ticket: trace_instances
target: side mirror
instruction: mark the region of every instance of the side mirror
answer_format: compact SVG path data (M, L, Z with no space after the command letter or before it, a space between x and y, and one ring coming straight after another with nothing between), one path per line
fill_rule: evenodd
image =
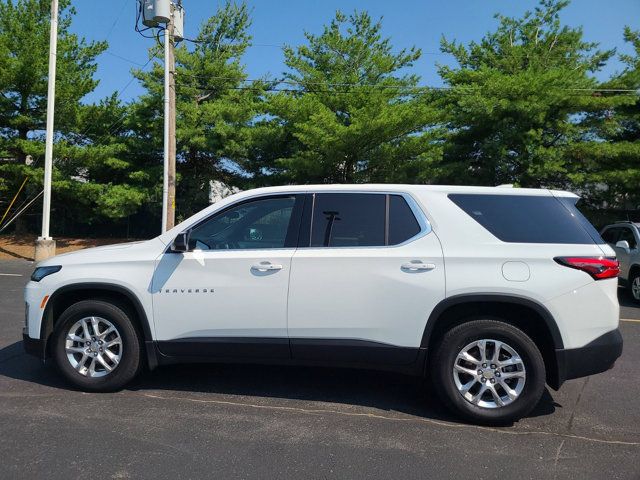
M190 234L189 230L178 234L172 243L170 248L172 252L185 252L190 251L189 238Z
M624 249L628 251L630 248L629 243L625 240L620 240L622 241L618 241L615 245L616 247Z

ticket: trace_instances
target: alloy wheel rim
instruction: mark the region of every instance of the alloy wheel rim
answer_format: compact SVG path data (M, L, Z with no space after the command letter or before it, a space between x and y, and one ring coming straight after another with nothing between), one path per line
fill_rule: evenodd
M456 388L463 398L474 405L485 408L500 408L510 404L517 400L523 391L526 381L526 371L524 363L521 357L514 348L501 341L493 339L481 339L468 344L457 354L452 371Z
M109 321L101 317L92 316L80 319L70 328L65 339L65 350L69 363L80 375L94 378L103 377L111 373L120 363L123 348L122 339L116 327Z
M632 294L635 300L640 300L640 276L636 276L638 277L635 277L632 283Z

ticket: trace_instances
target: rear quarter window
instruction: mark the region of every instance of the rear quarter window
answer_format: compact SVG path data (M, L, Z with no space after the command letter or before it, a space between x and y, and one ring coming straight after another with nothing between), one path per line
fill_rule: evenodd
M465 194L448 194L449 199L497 238L504 242L521 243L589 244L604 243L597 232L575 206L575 198L558 198L551 196Z

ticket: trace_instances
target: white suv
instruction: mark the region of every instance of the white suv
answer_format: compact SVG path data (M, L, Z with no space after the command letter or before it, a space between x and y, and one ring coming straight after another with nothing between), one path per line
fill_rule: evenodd
M565 380L609 370L622 351L617 290L618 264L614 252L575 208L576 196L568 192L504 188L386 185L274 187L242 192L216 203L157 238L148 241L89 249L55 257L39 264L25 290L27 313L24 342L28 352L54 359L63 375L80 389L110 392L123 387L143 368L179 362L239 362L343 366L391 370L416 375L430 375L446 405L476 423L504 423L525 415L538 403L546 383L557 390Z

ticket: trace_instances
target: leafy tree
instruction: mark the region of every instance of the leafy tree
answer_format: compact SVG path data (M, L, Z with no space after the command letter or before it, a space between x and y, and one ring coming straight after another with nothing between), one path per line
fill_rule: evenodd
M583 123L589 127L582 143L575 144L569 151L573 164L571 177L575 185L579 186L587 195L592 206L599 207L604 205L615 208L637 208L640 204L640 99L638 95L640 91L640 32L626 27L624 31L624 39L634 47L634 54L620 56L626 67L601 87L610 91L601 93L615 101L615 106L610 105L588 116Z
M178 178L176 193L178 216L188 216L209 204L209 181L221 180L228 184L242 182L243 167L247 165L253 136L252 123L257 114L261 112L261 101L264 85L258 81L246 86L247 75L240 60L252 39L247 32L250 25L249 11L246 5L228 2L203 24L191 50L185 44L176 49L177 170ZM162 156L162 135L163 121L162 101L163 63L157 62L151 72L137 73L147 91L133 107L131 126L137 134L137 148L150 152L160 163Z
M29 155L38 160L44 152L43 140L46 118L46 106L50 21L50 0L1 0L0 5L0 157L17 161L0 165L0 194L12 196L25 176L31 177L28 187L29 193L33 193L41 183L43 174L42 167L25 165L26 160ZM95 88L97 82L93 77L96 70L96 56L106 49L106 42L87 42L68 31L74 12L69 0L62 0L60 4L61 12L59 18L56 88L56 130L60 135L70 131L77 125L80 108L80 99Z
M258 159L263 173L274 175L276 179L300 183L391 181L423 181L424 166L438 153L439 147L433 144L433 136L429 129L437 115L432 105L430 93L418 87L419 76L406 72L421 55L420 50L413 48L394 53L389 39L382 37L380 21L374 22L366 12L356 12L348 16L338 11L335 17L320 35L305 33L308 44L295 48L287 47L284 51L288 71L283 84L290 87L269 97L267 111L269 116L259 124L268 132L267 125L275 128L271 140L266 142L263 157Z
M53 183L57 194L63 198L76 199L63 207L71 217L80 218L84 224L104 220L116 221L138 212L154 195L162 169L151 161L144 153L138 151L138 139L131 131L131 106L123 105L114 94L95 105L86 105L81 108L79 114L79 124L83 126L82 130L68 135L58 143L56 164L58 175Z
M591 90L600 86L592 74L600 69L614 52L597 50L597 44L583 41L581 29L562 25L558 16L569 0L542 0L534 12L526 12L522 18L513 18L496 15L499 25L495 32L487 33L480 42L472 42L467 46L442 38L441 50L454 56L458 66L439 66L439 73L450 89L441 99L449 131L442 161L435 166L438 181L492 185L511 183L531 187L553 186L566 188L570 183L571 160L566 150L584 138L585 128L581 121L587 114L616 106L616 97L594 95Z

